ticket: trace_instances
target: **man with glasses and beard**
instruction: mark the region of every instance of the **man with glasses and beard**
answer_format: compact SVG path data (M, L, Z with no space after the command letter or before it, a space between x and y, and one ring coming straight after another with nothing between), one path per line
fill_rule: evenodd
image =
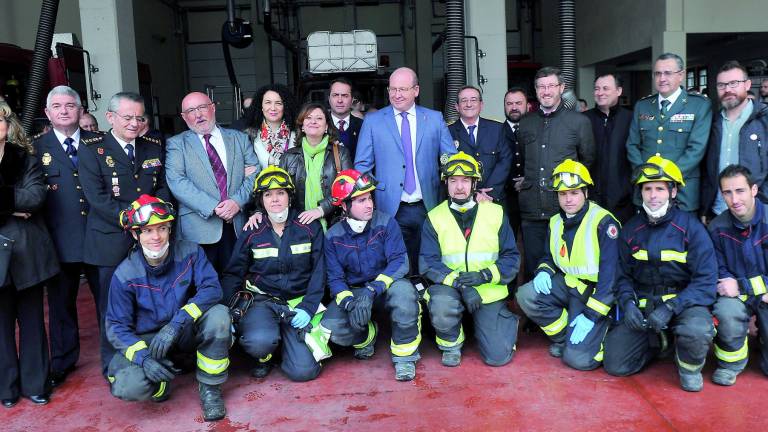
M765 144L768 139L768 105L762 102L749 100L747 93L752 84L745 67L735 61L728 61L721 67L716 80L716 87L721 107L720 115L713 121L702 176L701 201L700 215L704 219L716 216L727 210L727 204L719 192L718 175L727 165L736 164L746 167L752 173L751 177L758 187L758 199L768 203L768 193L764 190L763 185L768 174L768 149Z
M517 132L522 116L528 112L530 106L527 99L527 93L522 87L512 87L506 93L504 99L504 108L506 119L504 131L507 143L509 145L512 155L512 159L507 186L507 198L506 209L510 224L515 235L519 235L521 221L519 212L518 193L524 177L524 157L522 145L518 145Z
M79 162L79 175L83 191L91 209L87 213L83 261L96 267L98 280L97 315L100 319L100 346L102 374L106 377L107 367L115 352L105 335L104 321L107 305L110 282L116 267L127 255L134 239L119 225L119 214L142 194L150 194L166 201L170 201L171 195L166 185L161 146L158 142L139 136L142 124L146 122L144 100L138 93L122 92L114 95L110 100L106 117L112 128L109 133L84 141L78 152Z

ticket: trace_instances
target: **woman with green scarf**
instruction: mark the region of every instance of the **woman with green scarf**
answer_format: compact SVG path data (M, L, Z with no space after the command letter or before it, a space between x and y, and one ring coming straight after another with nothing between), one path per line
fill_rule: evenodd
M317 103L307 103L300 110L296 123L297 135L296 146L286 151L280 162L280 166L290 174L296 187L295 202L292 206L300 210L299 221L303 224L308 224L319 218L325 230L332 221L336 209L330 202L332 183L338 172L353 167L353 161L349 152L338 139L338 131L330 119L330 115L322 105Z

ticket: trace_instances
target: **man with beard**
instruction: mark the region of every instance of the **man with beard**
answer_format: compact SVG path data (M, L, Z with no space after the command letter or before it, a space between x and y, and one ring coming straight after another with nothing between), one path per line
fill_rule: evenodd
M504 100L504 109L506 117L505 137L512 153L512 161L508 178L506 211L512 228L515 235L519 235L521 221L519 212L518 193L524 177L524 159L522 145L518 145L517 134L520 120L524 114L528 112L529 105L527 99L527 93L522 87L512 87L506 92Z
M758 199L768 203L768 193L763 189L768 172L768 148L764 145L768 138L768 105L758 101L751 101L746 97L752 83L744 66L735 61L728 61L721 67L716 80L716 88L721 106L720 115L716 117L712 124L702 178L701 201L700 216L707 217L718 215L727 209L727 205L719 192L718 175L727 165L738 164L749 169L758 188Z
M761 98L764 102L768 102L768 79L763 79L761 83L760 94Z

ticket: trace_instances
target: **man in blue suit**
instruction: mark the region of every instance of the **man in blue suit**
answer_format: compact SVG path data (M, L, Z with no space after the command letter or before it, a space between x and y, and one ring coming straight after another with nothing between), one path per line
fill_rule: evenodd
M440 161L457 152L441 113L416 105L415 100L419 93L418 77L412 69L404 67L395 70L390 76L388 90L390 105L366 116L358 138L355 162L355 169L364 173L375 169L375 176L379 180L375 200L380 210L394 217L400 226L408 252L411 275L418 274L418 262L422 225L426 217L426 213L440 203ZM400 133L407 128L408 133Z
M512 151L506 140L504 125L496 121L479 117L483 107L482 96L479 89L473 86L464 86L457 92L456 107L461 118L448 126L456 147L462 151L474 157L482 166L482 179L477 186L476 198L477 202L490 201L498 203L504 203L506 182L509 175L512 159Z
M179 204L179 231L181 238L200 244L216 270L220 273L227 264L235 244L237 234L242 231L246 218L242 209L249 202L255 176L260 170L259 162L247 135L238 131L218 127L216 123L215 106L207 95L193 91L182 100L182 117L190 129L167 140L166 168L168 185Z

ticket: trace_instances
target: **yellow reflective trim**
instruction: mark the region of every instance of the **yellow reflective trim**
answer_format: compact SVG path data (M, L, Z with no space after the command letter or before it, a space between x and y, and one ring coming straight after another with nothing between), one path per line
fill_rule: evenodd
M222 359L212 359L207 357L198 351L197 354L197 367L201 370L211 375L217 375L225 372L227 369L230 363L229 359L226 357Z
M557 320L550 324L546 326L541 327L544 332L549 336L553 336L561 332L567 326L568 322L568 313L566 309L564 309L561 315Z
M408 356L413 354L417 350L419 345L421 341L421 320L422 308L420 303L419 306L419 313L417 321L417 335L415 339L411 342L403 344L396 344L392 338L391 341L390 348L392 354L396 356Z
M685 264L687 261L687 251L680 252L675 250L661 250L661 261L666 262L673 261Z
M677 296L677 294L666 294L661 297L662 302L665 302ZM638 307L641 308L645 308L647 304L647 298L643 298L638 300Z
M745 337L742 347L734 351L727 351L721 348L716 344L714 346L715 356L719 359L723 361L732 363L742 361L748 357L748 337Z
M647 299L643 298L638 301L638 307L641 308L645 308L647 304Z
M164 394L167 387L167 382L163 381L159 383L158 391L152 395L153 398L157 398L162 396Z
M458 336L456 340L452 342L440 338L440 337L436 336L436 343L440 346L444 347L449 348L455 347L463 343L465 339L465 336L463 330L463 326L460 325L460 331Z
M758 275L749 279L753 292L755 296L764 294L767 292L765 283L762 275Z
M498 268L496 264L495 263L491 265L487 268L491 271L492 277L492 278L490 282L492 284L498 284L500 281L501 276Z
M676 360L679 366L690 371L696 372L700 371L704 364L703 361L701 365L696 365L688 363L681 361L678 355L676 353Z
M145 341L138 341L126 349L125 356L129 361L133 361L134 358L136 353L137 352L142 349L147 349L148 347Z
M447 286L452 286L454 281L458 276L459 272L454 270L446 276L444 280L443 279L443 284Z
M256 249L252 249L253 259L259 259L273 257L278 257L278 252L279 252L277 248L260 248Z
M588 285L576 277L569 274L564 274L564 281L568 287L576 289L582 296L588 287Z
M375 280L383 282L385 285L385 289L388 289L393 282L392 278L382 273L377 276Z
M266 357L258 359L257 361L260 363L265 363L269 361L272 357L273 356L271 353L266 356Z
M586 305L597 312L604 316L606 316L610 311L610 307L607 305L597 300L593 297L590 297L587 302Z
M424 290L423 294L423 298L426 303L428 304L430 299L430 296L428 288L427 290Z
M110 383L114 383L115 381L115 377L113 376L107 376L107 378Z
M339 292L336 296L336 301L337 305L341 305L342 300L347 297L353 296L352 292L348 290L346 290Z
M181 309L188 313L195 322L202 314L202 313L197 305L193 303L189 303L182 307Z
M367 346L373 341L376 335L376 329L372 321L368 321L368 333L367 337L363 342L359 344L353 345L353 347L357 349L366 347Z
M602 362L603 361L604 353L604 349L602 341L600 345L600 349L598 352L593 358L594 360L598 362Z
M542 263L538 265L537 270L544 268L549 270L554 273L556 273L556 271L546 263Z
M291 250L292 254L302 254L311 252L311 243L303 243L299 244L291 245Z
M647 250L645 250L641 249L633 253L631 256L637 260L644 261L648 261L648 254Z
M738 297L742 302L746 302L748 298L748 296L746 295L739 295Z

